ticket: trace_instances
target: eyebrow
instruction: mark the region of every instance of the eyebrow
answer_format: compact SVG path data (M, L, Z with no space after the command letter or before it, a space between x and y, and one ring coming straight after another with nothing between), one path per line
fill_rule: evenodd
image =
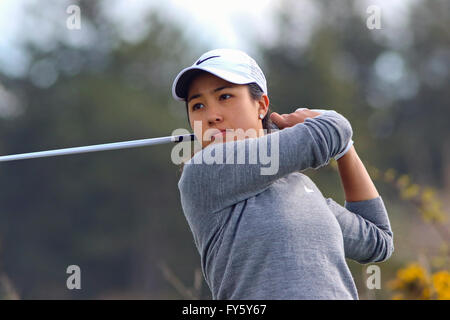
M214 93L227 88L232 88L236 86L234 85L229 85L225 86L219 87L211 91L211 93ZM197 98L203 95L201 94L195 94L193 95L188 99L188 103L193 99Z

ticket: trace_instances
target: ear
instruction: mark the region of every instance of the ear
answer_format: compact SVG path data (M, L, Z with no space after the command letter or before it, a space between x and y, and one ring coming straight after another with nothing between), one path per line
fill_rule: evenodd
M267 95L268 94L263 94L259 100L258 101L258 112L260 115L262 112L265 116L267 114L269 107L270 101Z

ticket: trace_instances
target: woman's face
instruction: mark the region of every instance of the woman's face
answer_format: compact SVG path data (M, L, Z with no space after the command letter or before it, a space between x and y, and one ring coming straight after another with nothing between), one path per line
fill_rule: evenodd
M250 129L254 129L247 132L255 132L256 136L261 136L263 127L262 121L259 117L260 114L266 115L269 105L269 99L265 93L260 100L256 101L251 96L247 85L242 85L234 84L206 72L200 74L191 81L188 93L188 108L190 123L198 140L201 141L202 149L211 143L223 141L224 142L230 139L239 139L244 137L229 134L213 137L216 132L210 129L216 129L220 130L231 129L236 130L241 128L244 132ZM201 128L194 124L197 120L201 122Z

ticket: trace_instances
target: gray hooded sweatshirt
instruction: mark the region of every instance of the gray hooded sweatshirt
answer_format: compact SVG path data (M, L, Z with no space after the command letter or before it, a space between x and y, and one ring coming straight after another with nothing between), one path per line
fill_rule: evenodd
M300 172L309 168L317 169L328 164L331 158L344 150L353 135L352 128L348 120L334 110L328 110L320 115L288 128L255 138L211 144L196 153L185 165L178 184L183 211L193 235L194 242L200 254L202 271L214 299L358 299L358 293L351 273L346 262L346 258L365 264L371 262L380 262L389 258L394 250L393 235L384 202L380 196L365 201L347 202L342 206L330 198L325 198L311 179ZM256 150L265 150L266 154L278 160L277 170L264 171L268 166L261 154L258 161L250 161ZM239 161L238 154L245 155L245 161ZM216 160L211 164L211 156Z

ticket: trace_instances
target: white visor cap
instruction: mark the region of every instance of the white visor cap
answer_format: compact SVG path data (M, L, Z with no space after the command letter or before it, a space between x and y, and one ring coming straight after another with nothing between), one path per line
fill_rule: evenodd
M187 98L187 93L189 84L193 77L201 71L205 71L210 73L229 82L237 84L243 84L256 83L266 95L268 93L266 79L262 71L255 60L242 51L234 49L215 49L205 53L191 66L182 70L174 80L172 88L172 95L176 100L183 101Z

